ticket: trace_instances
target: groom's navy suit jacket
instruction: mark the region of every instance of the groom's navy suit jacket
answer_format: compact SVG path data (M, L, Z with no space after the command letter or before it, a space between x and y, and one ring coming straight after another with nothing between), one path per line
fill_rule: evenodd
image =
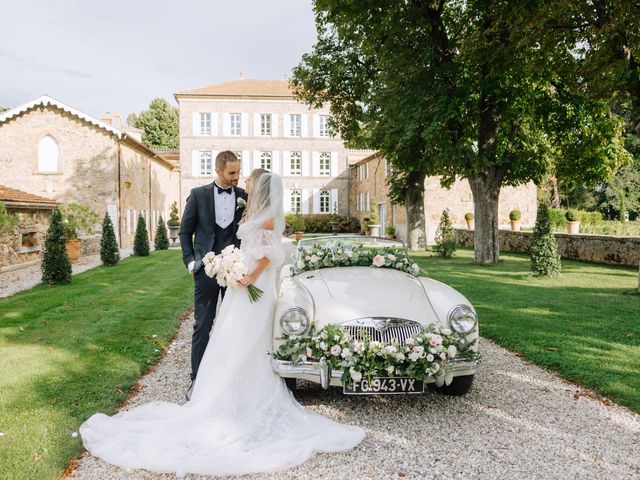
M192 271L197 272L202 266L202 258L213 249L216 234L215 197L214 182L210 184L194 188L187 199L181 222L179 234L184 264L188 266L191 261L196 262ZM240 243L236 236L238 223L242 216L245 208L238 208L238 200L241 198L247 201L247 194L245 190L239 187L234 187L236 205L233 222L233 242L238 248Z

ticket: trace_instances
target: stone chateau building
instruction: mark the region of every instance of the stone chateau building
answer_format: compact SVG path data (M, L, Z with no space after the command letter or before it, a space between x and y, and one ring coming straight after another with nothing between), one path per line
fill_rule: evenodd
M146 221L149 234L152 239L160 214L166 221L171 202L178 199L177 164L141 144L141 130L122 128L119 115L115 114L96 119L44 94L35 100L0 114L0 185L64 204L74 202L88 206L103 216L107 212L111 215L120 247L125 248L132 244L138 213L142 213Z
M328 127L329 114L328 108L312 109L296 100L286 80L252 80L242 79L178 92L174 95L180 109L180 200L183 208L191 188L211 182L215 172L215 157L220 151L229 150L236 152L242 163L242 177L246 178L253 168L264 168L282 176L285 192L284 205L287 212L348 214L348 151L339 137L332 135Z
M396 236L406 242L407 238L406 211L403 206L393 205L388 198L389 188L386 183L389 166L386 160L377 152L350 165L349 204L349 213L361 220L370 216L371 203L376 208L381 226L381 234L384 234L386 226L391 225L396 228ZM438 177L428 177L425 181L424 203L427 244L435 244L435 235L443 210L448 207L454 225L466 228L465 213L474 211L474 203L470 187L467 180L457 180L450 189L441 188ZM510 228L509 211L516 209L522 213L521 222L523 226L533 226L535 222L537 202L537 187L532 183L517 187L503 187L500 194L499 207L499 220L501 228Z

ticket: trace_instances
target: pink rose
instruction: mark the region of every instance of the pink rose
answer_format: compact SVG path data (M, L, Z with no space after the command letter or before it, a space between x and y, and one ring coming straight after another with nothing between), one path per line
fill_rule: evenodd
M378 267L382 267L384 264L385 263L384 259L385 258L380 255L376 255L373 259L373 262L374 266Z
M387 258L391 261L394 262L397 258L396 256L392 254L388 254Z
M321 259L316 255L315 254L311 256L310 261L312 263L316 263Z
M436 346L442 343L442 337L438 335L433 335L430 340L430 344L433 346Z
M442 360L446 360L446 352L442 351L444 352L439 353L441 354L439 355Z
M339 356L342 350L340 346L338 345L334 345L331 349L330 351L332 355L337 356Z
M313 357L313 353L311 348L310 347L306 347L306 356L309 357Z

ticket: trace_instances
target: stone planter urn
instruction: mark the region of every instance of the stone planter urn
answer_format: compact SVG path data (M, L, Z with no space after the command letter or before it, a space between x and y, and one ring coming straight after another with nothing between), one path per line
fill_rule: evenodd
M172 243L172 245L175 245L177 238L178 240L179 225L177 226L168 226L169 232L169 237Z
M373 237L379 237L380 235L380 233L381 225L377 224L370 224L369 227L370 235Z
M473 220L466 220L467 229L470 230L474 230L475 226L475 221Z
M513 221L514 220L510 221L511 229L513 231L520 231L520 222L519 220Z
M579 232L580 221L567 221L567 232L570 234L578 234Z
M65 245L67 253L71 262L74 263L79 259L81 252L81 241L78 239L73 239L67 241Z

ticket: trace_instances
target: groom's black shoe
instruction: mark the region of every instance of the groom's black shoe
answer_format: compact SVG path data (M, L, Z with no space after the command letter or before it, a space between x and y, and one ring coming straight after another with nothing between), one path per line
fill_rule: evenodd
M190 401L192 396L194 385L194 383L193 380L188 390L187 391L185 396L187 401Z

